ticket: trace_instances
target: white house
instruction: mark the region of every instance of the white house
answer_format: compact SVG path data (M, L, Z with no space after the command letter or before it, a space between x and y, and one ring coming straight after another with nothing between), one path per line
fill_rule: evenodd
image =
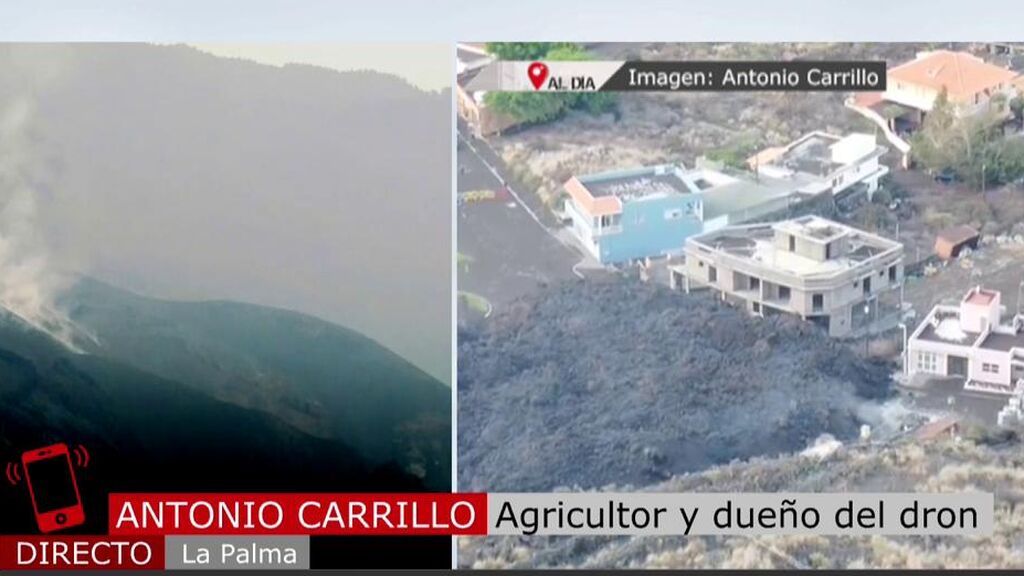
M1024 315L1018 314L1005 319L1000 292L979 287L970 289L958 306L936 305L909 339L907 349L908 368L911 375L919 374L963 378L966 389L1010 395L1019 381L1024 380Z
M824 132L817 131L806 134L786 146L768 148L747 159L748 167L760 175L776 178L790 178L796 175L806 176L806 182L798 191L809 194L829 192L836 196L858 184L864 186L869 196L877 190L879 181L889 169L878 160L887 152L887 148L877 144L874 134L854 133L842 137Z

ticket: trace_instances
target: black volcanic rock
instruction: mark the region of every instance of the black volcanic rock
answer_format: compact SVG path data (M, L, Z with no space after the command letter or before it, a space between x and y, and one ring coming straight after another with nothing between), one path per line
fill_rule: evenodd
M858 433L857 407L862 398L882 397L889 392L889 367L865 362L809 324L785 316L757 320L704 294L683 295L664 287L619 280L566 282L506 307L484 330L462 329L459 335L459 477L462 490L517 491L544 490L562 486L598 487L609 483L643 485L675 473L691 471L735 459L802 449L824 432L844 439Z

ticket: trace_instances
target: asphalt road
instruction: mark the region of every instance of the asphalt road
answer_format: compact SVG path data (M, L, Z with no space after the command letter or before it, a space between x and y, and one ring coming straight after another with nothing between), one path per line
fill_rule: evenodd
M495 199L460 203L458 211L458 251L465 263L458 272L458 288L484 297L497 309L543 285L576 278L571 269L580 259L580 255L555 238L551 228L550 217L534 193L508 178L500 160L482 141L460 137L457 153L458 170L457 193L482 190L500 191L505 184L509 192Z

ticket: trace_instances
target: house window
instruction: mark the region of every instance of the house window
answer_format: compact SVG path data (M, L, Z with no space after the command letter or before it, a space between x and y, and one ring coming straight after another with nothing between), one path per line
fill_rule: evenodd
M778 290L778 295L780 299L788 302L790 300L791 296L790 288L785 286L780 286Z
M756 302L752 302L752 309L754 313L760 313L761 311L761 307L760 303Z
M823 294L812 294L812 311L820 311L824 308L823 301Z
M897 269L896 265L891 265L888 270L889 283L895 283L897 280Z
M788 239L789 247L789 251L791 252L795 252L795 236L791 235L790 235Z
M709 282L717 282L717 269L713 266L709 266L708 271L708 276Z
M825 259L827 260L831 259L832 249L832 244L828 242L825 246Z
M611 216L605 215L604 215L600 217L600 224L602 228L604 227L608 227L612 225L612 220Z
M760 279L751 277L749 280L749 288L752 290L760 290Z
M997 364L989 363L982 363L982 372L992 374L999 374L999 367Z
M927 373L938 373L938 365L937 354L930 352L919 352L917 355L917 371Z

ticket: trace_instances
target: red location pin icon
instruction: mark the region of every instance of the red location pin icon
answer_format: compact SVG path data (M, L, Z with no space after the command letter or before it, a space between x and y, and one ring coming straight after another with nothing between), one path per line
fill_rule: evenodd
M536 90L539 90L549 75L549 70L547 65L541 62L533 62L528 67L528 75L530 81Z

